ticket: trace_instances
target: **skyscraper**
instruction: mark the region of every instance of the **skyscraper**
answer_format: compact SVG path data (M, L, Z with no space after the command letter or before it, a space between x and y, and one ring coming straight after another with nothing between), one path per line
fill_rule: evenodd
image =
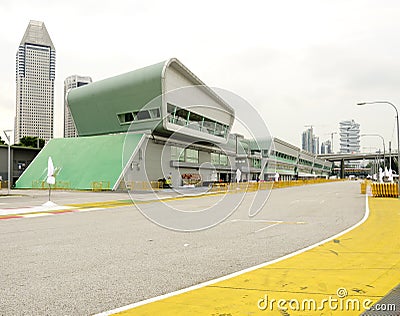
M313 129L311 126L309 129L305 130L302 134L302 149L309 152L312 152L313 144L313 137L314 137L313 133Z
M54 95L55 65L56 55L54 46L43 22L31 20L26 30L18 49L16 56L16 110L14 139L15 143L19 143L21 138L25 136L36 136L47 141L53 137L54 123Z
M66 95L71 89L86 85L92 82L92 77L73 75L68 77L64 81L64 137L77 137L78 135L76 129L67 101Z
M356 153L360 152L360 125L353 120L347 120L345 121L341 121L339 125L340 133L339 132L340 140L340 153Z
M318 154L319 154L319 137L315 136L313 133L313 128L311 125L311 127L303 132L302 137L302 149L311 153Z
M323 154L328 154L332 153L331 141L329 140L324 141L326 142L322 142L321 146L321 150L320 153Z

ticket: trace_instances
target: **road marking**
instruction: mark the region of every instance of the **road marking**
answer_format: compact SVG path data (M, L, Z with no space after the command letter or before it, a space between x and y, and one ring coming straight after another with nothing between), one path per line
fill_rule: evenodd
M273 223L284 224L307 224L307 222L301 221L288 221L276 220L258 219L231 219L233 220L223 222L222 224L232 223L241 222L260 223L270 223L275 224Z
M282 223L275 223L270 225L269 225L263 228L256 230L255 233L257 233L263 231L267 229L275 226L280 224Z
M257 270L293 257L315 248L323 244L333 240L351 231L356 228L362 224L368 219L369 215L369 211L368 198L366 194L365 198L366 202L365 212L363 218L359 222L344 230L334 235L319 242L279 258L236 272L205 282L172 292L127 305L119 308L97 314L94 316L106 316L127 311L134 308L156 302L165 299L189 292L195 290L203 288L207 286L213 285L219 282L225 281L244 274L250 272Z

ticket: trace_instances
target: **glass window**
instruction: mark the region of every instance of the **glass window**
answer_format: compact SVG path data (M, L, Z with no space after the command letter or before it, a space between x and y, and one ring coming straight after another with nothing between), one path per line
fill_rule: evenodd
M185 151L185 161L187 162L194 163L198 163L199 161L198 155L198 151L196 150L187 148Z
M224 166L227 166L228 164L228 157L225 155L221 154L220 157L220 164Z
M133 113L129 112L129 113L118 114L118 118L121 124L124 123L132 122L134 120Z
M215 153L211 153L211 163L214 165L218 165L220 164L219 155L220 154Z
M147 112L149 112L151 118L159 118L160 116L160 112L159 108L155 108L157 109L151 109Z
M150 119L151 118L149 112L150 111L145 110L143 111L141 111L137 112L137 119L140 120Z
M256 158L253 158L252 161L252 166L255 168L261 168L261 160Z
M181 161L181 162L185 160L184 152L184 148L181 147L171 146L171 160L177 161Z

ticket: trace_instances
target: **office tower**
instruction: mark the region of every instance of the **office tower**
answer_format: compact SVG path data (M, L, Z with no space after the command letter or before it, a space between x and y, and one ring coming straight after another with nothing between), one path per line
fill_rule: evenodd
M319 137L315 136L313 136L313 140L312 145L313 143L312 150L311 152L315 154L319 154L320 147L319 144Z
M312 126L306 130L302 133L302 149L311 153L318 154L319 152L319 137L315 136L313 133L313 128Z
M332 153L331 142L330 140L326 140L325 142L322 142L321 147L321 152L319 153L324 154L328 154Z
M76 129L67 101L66 95L71 89L86 85L92 82L92 77L73 75L68 77L64 81L64 137L77 137L78 135Z
M16 56L16 110L14 139L15 143L19 143L21 138L25 136L35 136L43 139L47 141L53 137L54 121L54 95L55 65L56 55L54 46L43 22L37 21L30 21L18 49Z
M310 127L302 133L302 149L309 152L312 152L313 144L313 129L314 128Z
M341 121L339 125L340 133L339 132L340 140L340 153L356 153L360 152L360 125L353 120L347 120L345 121Z

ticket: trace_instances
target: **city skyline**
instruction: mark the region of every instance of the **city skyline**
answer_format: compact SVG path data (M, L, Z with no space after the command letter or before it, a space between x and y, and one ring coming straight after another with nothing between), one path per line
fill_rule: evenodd
M55 83L55 137L63 137L63 79L74 73L89 74L95 81L130 71L175 56L184 62L209 85L233 91L250 102L265 120L272 134L296 145L301 144L300 134L305 124L313 124L315 133L326 140L333 131L338 132L337 122L351 117L360 122L364 133L381 133L387 142L396 143L393 110L382 105L363 108L355 107L357 102L381 99L387 99L399 107L400 98L396 88L399 78L400 63L397 59L398 48L396 35L400 25L394 17L400 12L400 5L394 1L388 1L384 7L377 1L338 1L333 4L311 1L300 4L294 1L287 1L281 4L268 1L255 3L252 9L225 2L194 7L174 1L167 4L161 2L143 3L122 1L118 7L101 1L94 4L80 2L78 11L73 3L59 4L40 1L34 5L27 2L18 5L10 3L0 5L5 19L0 22L2 47L0 59L2 86L0 90L0 129L12 129L15 112L14 61L15 47L29 20L36 19L45 22L57 47L57 71ZM151 27L146 20L161 21L166 17L175 15L180 17L167 24L154 23ZM379 139L363 138L362 146L380 147ZM204 16L209 16L210 23L197 25L184 29L182 25L190 25ZM128 43L125 32L129 29L135 30L135 41ZM159 36L160 27L167 33L176 36ZM339 136L334 135L334 148L338 143ZM71 14L75 21L72 25L69 21ZM244 23L234 24L238 19L243 19ZM13 32L5 31L11 28Z

